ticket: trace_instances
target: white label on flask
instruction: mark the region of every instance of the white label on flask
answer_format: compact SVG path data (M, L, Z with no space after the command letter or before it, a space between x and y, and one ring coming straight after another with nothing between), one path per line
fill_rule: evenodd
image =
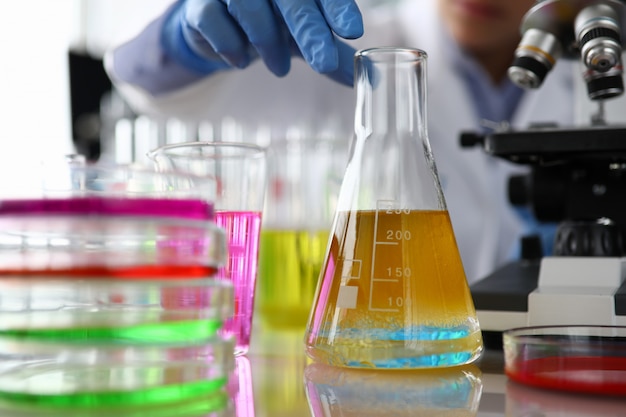
M354 286L340 286L338 294L338 297L336 305L338 308L355 309L357 304L358 287Z

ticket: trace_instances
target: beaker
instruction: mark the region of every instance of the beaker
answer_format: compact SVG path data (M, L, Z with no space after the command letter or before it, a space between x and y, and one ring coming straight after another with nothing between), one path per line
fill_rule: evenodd
M213 200L216 224L225 230L228 243L228 259L226 265L218 271L217 278L233 282L235 296L235 311L233 317L224 324L223 335L228 336L234 335L236 339L235 353L239 355L248 352L252 328L258 260L258 253L263 207L266 189L267 168L265 148L250 143L230 142L205 142L193 141L166 145L153 150L147 155L153 162L157 170L163 172L174 171L212 180L217 184L217 192Z
M342 177L347 159L347 141L340 137L330 138L312 136L273 139L268 151L268 188L265 204L259 251L259 272L257 290L258 311L265 327L269 329L296 329L302 332L306 325L324 258Z
M417 49L385 47L362 50L355 54L355 80L356 93L355 134L350 151L350 157L341 187L326 255L305 335L306 352L313 360L339 366L400 369L454 366L472 362L480 356L483 346L481 333L429 142L426 118L426 52Z

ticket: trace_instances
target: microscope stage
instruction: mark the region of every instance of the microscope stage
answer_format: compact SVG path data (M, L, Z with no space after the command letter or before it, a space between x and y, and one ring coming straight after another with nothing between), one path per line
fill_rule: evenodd
M523 260L506 265L470 287L481 328L487 339L495 339L495 344L501 343L500 339L502 331L513 328L531 326L558 325L626 325L626 258L600 257L545 257L540 260L530 261Z

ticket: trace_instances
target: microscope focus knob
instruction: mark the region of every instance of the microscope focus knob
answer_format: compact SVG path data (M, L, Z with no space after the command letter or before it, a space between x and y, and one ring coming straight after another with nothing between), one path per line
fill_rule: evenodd
M556 232L553 250L555 256L591 256L606 257L623 256L624 250L622 233L615 223L605 219L591 222L581 221L565 221L560 224Z
M529 235L521 237L521 254L520 258L523 260L532 261L540 260L543 255L543 249L541 237L538 235Z

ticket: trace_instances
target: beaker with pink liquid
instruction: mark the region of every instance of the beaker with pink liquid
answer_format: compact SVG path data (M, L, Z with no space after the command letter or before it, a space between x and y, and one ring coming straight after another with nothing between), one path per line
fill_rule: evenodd
M211 196L214 206L216 223L226 231L229 255L227 265L218 272L218 278L232 281L235 293L234 315L225 324L222 330L224 336L235 336L235 355L245 354L249 349L253 318L255 289L258 269L258 254L260 233L267 178L266 149L254 144L234 142L205 142L195 141L166 145L151 151L148 155L159 171L177 171L214 179L217 191Z

